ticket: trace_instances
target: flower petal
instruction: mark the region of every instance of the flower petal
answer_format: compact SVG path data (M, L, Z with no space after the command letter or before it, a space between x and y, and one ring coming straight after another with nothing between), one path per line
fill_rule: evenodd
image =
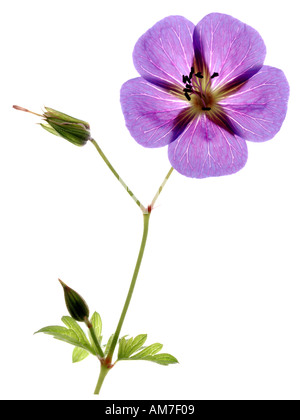
M247 149L246 142L238 136L229 133L209 120L204 114L188 124L185 130L174 142L170 144L168 149L169 159L173 167L180 173L188 177L201 178L210 177L233 174L241 169L245 164L247 160Z
M212 87L228 85L232 89L232 83L236 80L238 84L243 82L253 75L262 67L266 53L265 45L260 35L255 29L228 15L216 13L212 13L204 17L197 25L194 32L194 45L198 70L204 72L207 67L211 75L215 72L220 75L212 80Z
M185 101L179 99L159 87L152 84L141 78L128 80L121 88L121 104L127 127L135 140L142 145L150 148L161 147L170 143L182 132L185 121L189 119L181 115L188 109Z
M182 84L182 75L189 75L193 61L194 54L192 37L195 25L185 18L180 16L170 16L158 22L141 37L137 42L134 49L133 56L135 67L142 77L155 84L163 87L172 84Z
M265 141L271 139L279 130L286 116L289 93L289 86L286 78L283 72L276 68L268 66L263 66L260 71L256 74L240 88L237 92L220 102L224 111L232 124L237 130L240 136L247 140L256 141Z

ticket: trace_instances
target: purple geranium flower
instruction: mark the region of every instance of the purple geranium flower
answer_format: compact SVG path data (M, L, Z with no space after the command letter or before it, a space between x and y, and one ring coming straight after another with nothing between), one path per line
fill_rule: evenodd
M206 16L196 26L182 16L170 16L158 22L137 41L133 54L134 64L141 77L127 81L121 88L121 103L127 126L131 134L138 143L150 148L168 145L170 162L176 170L186 176L200 178L225 175L235 173L245 165L247 158L247 148L245 140L261 142L271 139L279 130L286 115L289 92L288 83L283 72L276 68L263 65L266 52L264 42L256 30L228 15L214 13Z

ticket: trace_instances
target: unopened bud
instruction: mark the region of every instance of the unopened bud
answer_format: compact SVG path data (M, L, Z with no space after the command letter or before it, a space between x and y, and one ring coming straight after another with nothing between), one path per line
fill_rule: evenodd
M72 318L80 322L85 322L88 320L89 314L89 309L87 304L83 298L75 291L69 287L63 282L59 279L60 282L64 290L65 302L68 310Z
M51 133L64 138L77 146L81 146L86 145L87 141L91 139L90 132L90 127L88 123L82 120L77 119L48 107L45 107L45 112L41 115L30 111L25 108L15 105L12 108L33 114L42 117L46 122L46 124L40 124L44 129Z

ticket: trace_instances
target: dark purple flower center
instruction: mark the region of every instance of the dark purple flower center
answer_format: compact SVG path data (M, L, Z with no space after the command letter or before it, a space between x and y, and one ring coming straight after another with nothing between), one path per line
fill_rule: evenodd
M215 72L206 80L200 71L196 73L194 67L191 67L191 70L188 76L183 74L182 78L184 85L185 83L185 87L183 90L185 96L188 101L192 101L194 106L199 109L199 108L203 111L210 111L211 107L214 103L214 100L211 89L211 79L212 79L220 75Z

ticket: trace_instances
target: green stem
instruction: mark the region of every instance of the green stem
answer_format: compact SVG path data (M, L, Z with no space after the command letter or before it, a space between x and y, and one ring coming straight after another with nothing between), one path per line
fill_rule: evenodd
M169 178L172 173L174 168L172 166L165 178L163 182L159 188L157 192L152 201L151 205L151 209L155 208L154 207L154 205L161 192Z
M90 139L91 143L93 144L104 161L114 175L132 198L142 211L143 213L147 213L148 211L147 210L136 197L133 193L125 183L111 164L96 141L94 139Z
M150 213L144 213L143 216L144 222L144 226L143 235L138 256L135 268L130 286L126 300L121 314L120 319L115 332L108 354L107 359L111 362L113 355L114 351L117 344L121 329L128 309L133 293L138 275L144 253L145 248L148 234L149 223Z
M156 201L170 176L173 171L173 168L170 169L159 189L153 199L151 205L145 208L128 187L119 175L106 157L98 144L94 139L90 139L90 140L111 171L142 211L144 224L143 235L137 260L130 286L122 312L106 358L102 356L103 352L97 340L93 335L93 327L91 330L92 337L97 347L99 353L102 358L101 361L101 369L97 385L95 389L95 394L98 395L108 371L112 368L112 359L120 334L132 297L137 279L143 257L148 235L149 223L150 215Z
M92 339L98 352L98 354L102 359L105 356L103 351L100 345L98 340L93 326L91 322L87 319L85 319L85 323L89 329L91 334Z
M109 369L106 365L102 364L101 367L99 378L94 392L94 395L99 395L102 385L106 376L109 371Z

